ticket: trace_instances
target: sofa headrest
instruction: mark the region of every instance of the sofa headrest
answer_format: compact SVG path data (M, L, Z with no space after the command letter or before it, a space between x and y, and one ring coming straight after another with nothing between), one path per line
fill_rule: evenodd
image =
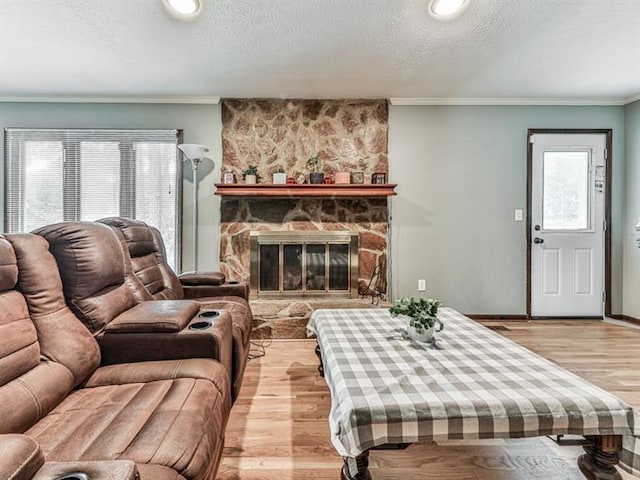
M6 240L4 236L0 234L0 292L13 289L17 283L18 275L18 270L17 261L14 250L10 243Z
M14 250L19 269L19 283L17 287L26 298L32 315L39 316L58 311L66 307L60 276L57 273L57 266L54 258L49 251L49 245L43 237L32 234L6 234L5 240L9 242Z
M32 232L45 238L49 243L49 249L56 259L64 287L66 299L76 299L87 298L111 286L123 284L125 280L125 259L119 240L114 231L106 225L94 222L62 222L41 228Z
M122 233L131 257L133 258L148 255L157 251L152 232L149 226L143 221L119 217L109 217L98 220L98 222L103 223L117 229Z

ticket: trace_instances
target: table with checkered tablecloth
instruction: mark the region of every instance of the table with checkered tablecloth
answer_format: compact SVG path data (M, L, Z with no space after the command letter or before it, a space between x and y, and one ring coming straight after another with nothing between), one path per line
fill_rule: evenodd
M572 373L449 308L440 308L438 316L446 325L435 343L422 344L407 338L405 320L391 317L387 309L322 309L314 311L307 327L309 335L317 335L325 377L331 391L332 403L329 420L333 447L346 459L343 474L350 478L369 478L360 475L367 466L364 456L370 449L383 446L407 444L425 440L511 438L571 434L593 436L595 448L602 464L617 464L619 446L612 445L622 438L621 467L636 475L640 474L640 425L633 424L640 415L621 400Z

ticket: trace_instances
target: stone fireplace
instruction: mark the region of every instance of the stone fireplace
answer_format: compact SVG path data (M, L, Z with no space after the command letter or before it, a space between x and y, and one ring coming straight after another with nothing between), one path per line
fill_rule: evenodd
M222 171L234 171L238 181L242 182L242 171L251 165L257 165L260 182L270 183L272 172L281 166L290 178L307 174L306 159L318 154L323 160L325 176L331 177L338 171L364 171L366 183L371 183L372 173L388 173L387 151L388 109L386 100L282 100L224 99L222 105ZM221 268L229 277L246 281L250 281L250 232L255 231L346 231L359 233L358 260L358 282L360 288L366 288L378 264L386 265L387 253L388 211L386 198L289 198L223 197L221 209L221 237L220 242Z
M260 300L271 297L310 298L329 301L366 292L375 276L377 280L376 286L382 293L386 292L389 219L387 199L384 195L299 195L293 194L265 196L249 188L241 195L225 195L220 188L217 194L222 195L221 209L220 268L228 277L251 282L253 295L259 294ZM337 172L364 172L365 183L372 184L372 173L388 174L387 147L388 121L388 106L386 100L287 100L225 99L222 103L222 171L232 171L240 184L243 180L242 172L250 166L257 166L259 184L271 184L273 171L282 168L288 177L298 178L308 176L307 160L317 155L322 159L325 177L334 177ZM326 242L322 250L315 241L280 243L276 246L268 246L267 240L254 246L254 251L264 244L265 254L278 257L277 273L271 266L271 277L262 279L257 258L251 248L252 240L265 233L273 239L284 233L329 236L336 232L357 236L357 248L350 243L348 249L351 258L347 277L340 276L335 264L344 252ZM306 318L309 307L274 299L284 316ZM315 266L309 271L308 264L323 256L329 261L324 266L324 285L320 284L321 267ZM348 280L348 290L331 288L331 268L337 271L334 279L344 288L344 278ZM256 317L261 318L260 308L254 299L252 306ZM281 316L272 304L268 309L271 315ZM260 286L261 280L272 282L265 289Z
M327 231L307 232L263 232L255 231L250 233L250 251L251 265L250 272L251 292L252 298L280 298L290 296L312 297L355 298L358 294L358 234L354 232Z

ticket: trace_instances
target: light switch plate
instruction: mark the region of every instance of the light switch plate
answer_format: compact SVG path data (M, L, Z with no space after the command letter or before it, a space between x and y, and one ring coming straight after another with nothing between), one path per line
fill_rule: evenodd
M418 282L418 291L426 291L426 280L422 279L419 279Z
M523 209L515 209L515 214L514 219L519 222L523 221Z

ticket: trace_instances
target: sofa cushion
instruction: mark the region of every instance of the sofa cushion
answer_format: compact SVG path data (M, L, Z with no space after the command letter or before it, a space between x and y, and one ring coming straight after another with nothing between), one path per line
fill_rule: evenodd
M15 380L0 387L0 433L23 433L51 411L55 407L72 391L74 383L74 377L68 369L59 363L43 361Z
M160 232L156 229L139 220L130 219L121 217L111 217L98 220L98 222L111 226L120 237L127 254L125 260L130 262L132 271L154 300L168 300L183 299L182 285L175 274L166 262L166 253Z
M214 384L218 391L223 392L228 388L228 383L221 375L220 364L215 360L200 358L177 360L168 360L122 364L116 364L99 368L87 382L86 387L89 388L108 385L115 385L133 383L145 383L162 380L172 380L180 378L187 378L207 380Z
M6 435L0 435L0 478L12 480L31 480L34 475L43 464L44 460L43 454L36 442L32 439L26 436L17 434L8 434Z
M0 235L0 292L13 289L17 281L18 273L17 263L13 249L4 237L5 236Z
M230 406L229 394L222 395L210 380L178 378L151 382L100 386L78 390L65 399L59 406L26 433L39 443L47 461L88 461L125 459L141 464L147 463L170 467L188 479L202 479L215 461L223 446L223 435ZM224 368L218 368L219 382L227 382Z
M200 307L198 302L186 300L160 300L143 302L124 312L118 316L104 328L107 333L145 333L178 332L184 329L198 312Z
M100 330L114 318L137 303L133 289L125 281L125 257L118 237L110 227L94 222L63 222L43 227L33 232L45 238L49 243L51 252L55 257L63 284L66 301L73 311L93 333Z
M14 249L20 273L16 288L24 298L28 307L30 322L35 326L42 356L60 363L69 369L74 376L76 386L83 382L100 364L100 351L97 343L89 331L73 314L66 305L62 289L62 284L54 258L48 250L48 243L42 237L31 234L6 234L6 238Z
M0 293L0 337L2 341L0 345L0 385L4 385L37 366L40 361L40 349L35 328L29 317L27 305L22 295L17 291L8 291Z

